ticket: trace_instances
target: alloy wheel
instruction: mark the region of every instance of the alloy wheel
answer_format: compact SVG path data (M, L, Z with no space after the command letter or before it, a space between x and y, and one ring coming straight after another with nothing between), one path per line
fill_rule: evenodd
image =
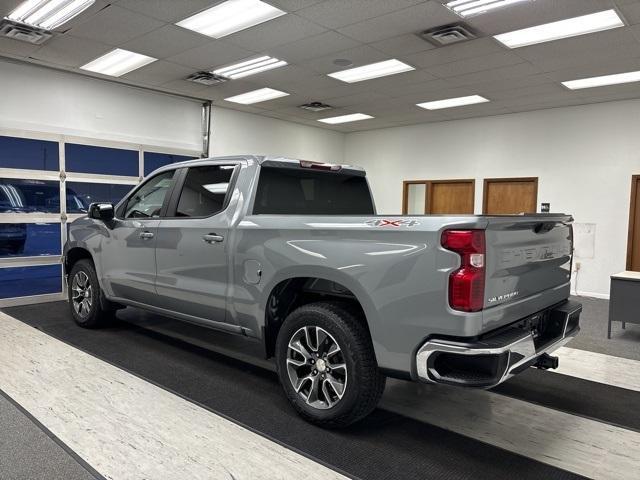
M343 398L347 385L348 372L344 357L340 346L333 336L321 327L315 326L305 326L296 331L289 340L286 361L288 377L294 389L309 406L319 409L328 409L333 407Z
M93 292L90 280L86 272L82 271L78 271L73 278L71 287L72 291L72 301L75 312L83 319L87 317L90 313L93 299Z

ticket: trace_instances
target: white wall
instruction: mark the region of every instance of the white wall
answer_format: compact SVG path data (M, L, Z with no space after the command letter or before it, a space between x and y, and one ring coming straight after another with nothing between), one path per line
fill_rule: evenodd
M345 134L319 128L222 108L214 106L212 114L212 134L210 155L248 154L281 156L325 162L338 163L343 162Z
M482 210L482 182L485 177L539 176L539 202L551 202L551 211L572 213L578 223L596 223L594 258L577 259L581 264L578 283L579 292L585 294L609 295L609 275L625 269L626 256L631 175L640 173L640 100L633 100L447 122L347 134L345 148L345 162L364 166L368 171L378 208L381 213L399 213L401 209L402 181L412 179L476 178L476 214Z
M36 66L0 60L0 127L85 137L199 151L202 149L201 127L201 103L194 101L133 88L126 86Z

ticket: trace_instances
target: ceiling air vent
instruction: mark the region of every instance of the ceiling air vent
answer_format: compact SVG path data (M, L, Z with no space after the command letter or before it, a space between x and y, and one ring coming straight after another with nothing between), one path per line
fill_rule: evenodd
M229 78L206 71L202 71L192 74L185 80L209 86L226 82Z
M33 44L41 44L53 36L51 33L45 30L35 27L11 21L12 20L4 19L0 23L0 36L26 42Z
M309 111L318 112L326 110L333 109L333 107L329 105L321 103L316 101L317 102L312 102L305 104L299 106L299 108L304 109Z
M419 36L437 46L445 46L470 40L477 38L477 36L469 26L461 23L447 25L433 28L420 33Z

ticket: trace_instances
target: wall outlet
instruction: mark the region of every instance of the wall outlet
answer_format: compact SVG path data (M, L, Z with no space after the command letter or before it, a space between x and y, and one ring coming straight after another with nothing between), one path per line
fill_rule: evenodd
M576 262L575 265L575 270L578 271L581 269L581 262Z

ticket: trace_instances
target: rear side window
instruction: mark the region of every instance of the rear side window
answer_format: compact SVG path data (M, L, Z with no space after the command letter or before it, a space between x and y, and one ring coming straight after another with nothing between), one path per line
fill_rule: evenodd
M206 166L189 168L179 199L176 211L176 217L204 217L213 215L223 210L227 193L233 172L235 166L217 166Z
M262 167L260 173L254 208L254 214L328 215L370 215L375 214L370 192L365 177L335 172L311 171L289 168Z

